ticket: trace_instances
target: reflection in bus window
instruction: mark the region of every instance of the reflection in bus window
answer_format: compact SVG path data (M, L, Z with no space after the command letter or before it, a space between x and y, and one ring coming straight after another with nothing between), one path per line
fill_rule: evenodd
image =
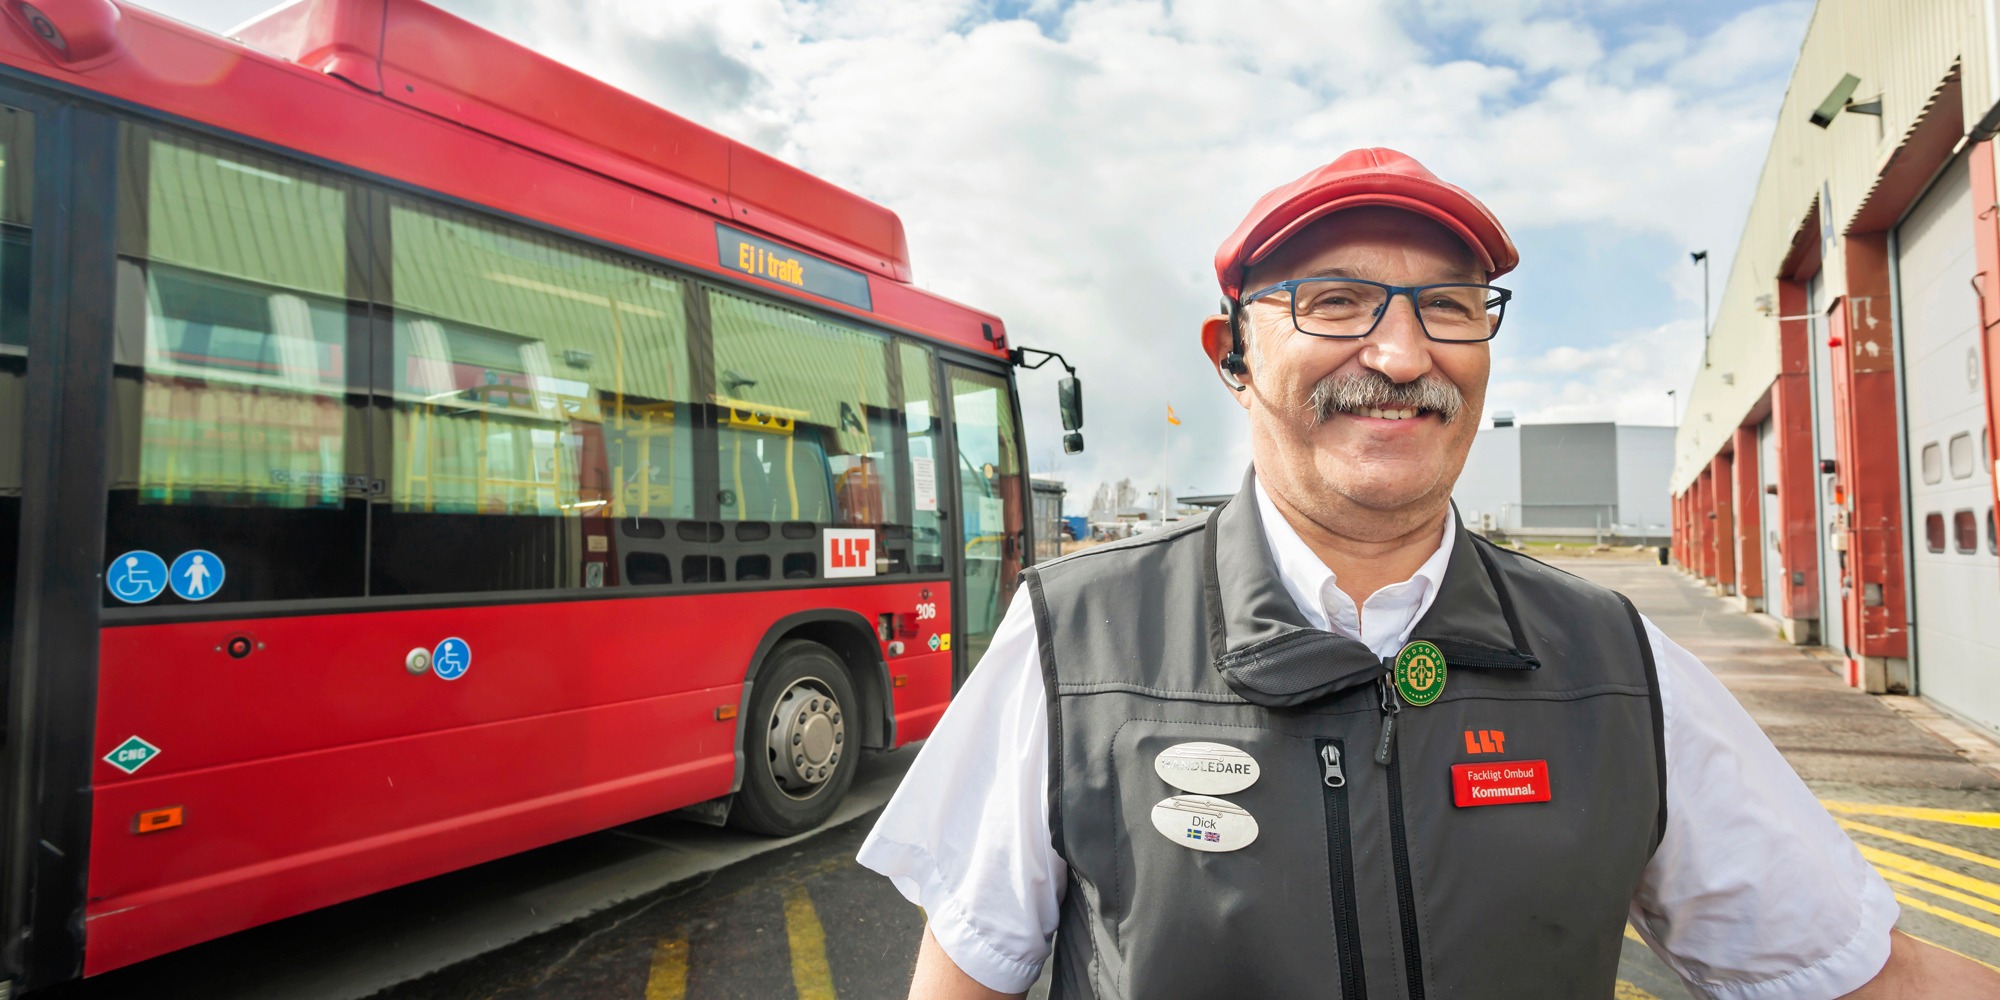
M114 403L107 553L149 549L168 561L189 548L212 550L228 567L217 601L359 596L368 478L364 475L361 410L349 401L351 295L346 230L350 189L309 170L234 149L126 124L121 140Z
M24 414L30 250L31 167L33 159L33 115L0 105L0 565L18 567L25 431ZM0 573L0 685L11 678L16 572ZM0 747L6 745L7 692L0 686Z
M785 550L786 578L820 576L810 525L877 530L878 572L909 572L911 556L907 501L899 492L896 450L901 422L891 396L888 338L795 309L710 288L707 299L713 332L718 418L719 509L723 521L751 524L760 543L758 549ZM766 536L761 525L773 523L793 528Z
M589 587L680 582L685 532L638 530L646 523L689 519L695 515L684 286L680 280L581 246L467 213L398 199L389 209L394 316L388 390L394 401L387 439L376 451L377 469L389 486L377 509L371 591L384 594Z

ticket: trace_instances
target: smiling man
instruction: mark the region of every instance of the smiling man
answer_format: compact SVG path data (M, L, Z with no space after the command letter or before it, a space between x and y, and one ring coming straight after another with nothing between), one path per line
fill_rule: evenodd
M1215 257L1224 311L1202 324L1202 346L1249 416L1254 467L1237 496L1205 521L1038 566L859 855L928 913L912 998L1019 996L1055 954L1053 997L1603 998L1613 995L1627 921L1701 997L2000 997L2000 975L1895 933L1895 899L1750 719L1707 670L1613 593L1489 543L1459 526L1448 501L1474 434L1510 292L1490 284L1519 258L1503 228L1479 201L1391 149L1356 150L1262 198Z

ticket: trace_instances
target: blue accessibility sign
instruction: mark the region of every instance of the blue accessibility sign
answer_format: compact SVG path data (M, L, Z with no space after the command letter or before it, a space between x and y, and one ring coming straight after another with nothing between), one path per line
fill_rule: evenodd
M451 637L440 642L434 649L432 659L433 669L437 676L445 680L455 680L464 675L470 667L471 653L468 642L458 637Z
M203 601L214 595L225 579L225 567L221 559L207 550L195 549L182 553L173 563L170 572L170 585L175 594L188 601Z
M149 551L133 550L117 557L106 572L107 587L116 599L129 604L139 604L149 602L160 595L168 587L167 566L159 556Z

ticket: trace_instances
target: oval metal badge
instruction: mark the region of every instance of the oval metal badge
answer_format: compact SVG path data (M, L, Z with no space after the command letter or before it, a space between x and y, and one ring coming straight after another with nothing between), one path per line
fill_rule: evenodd
M1258 823L1246 810L1222 799L1204 795L1181 795L1162 800L1152 809L1152 820L1155 828L1168 839L1191 849L1209 852L1226 852L1239 850L1253 843L1258 835Z
M1255 783L1260 775L1259 764L1249 755L1236 747L1210 742L1186 742L1169 747L1156 757L1155 770L1159 777L1168 784L1184 791L1204 794L1223 795L1239 792Z

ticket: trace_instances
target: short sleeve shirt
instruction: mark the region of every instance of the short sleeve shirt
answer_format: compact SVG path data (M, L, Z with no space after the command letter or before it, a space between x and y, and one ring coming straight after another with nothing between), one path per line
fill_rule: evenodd
M1702 998L1838 998L1865 984L1885 966L1898 909L1893 895L1745 711L1705 666L1647 621L1664 711L1669 824L1632 901L1629 920L1649 946ZM905 897L925 908L933 935L959 968L992 990L1017 994L1032 985L1050 954L1068 869L1051 844L1048 811L1047 709L1035 624L1024 599L1009 607L985 655L946 712L858 854L860 863L890 878ZM1307 621L1356 638L1382 654L1403 644L1437 592L1454 533L1410 580L1381 589L1357 607L1258 487L1257 499L1273 561Z

